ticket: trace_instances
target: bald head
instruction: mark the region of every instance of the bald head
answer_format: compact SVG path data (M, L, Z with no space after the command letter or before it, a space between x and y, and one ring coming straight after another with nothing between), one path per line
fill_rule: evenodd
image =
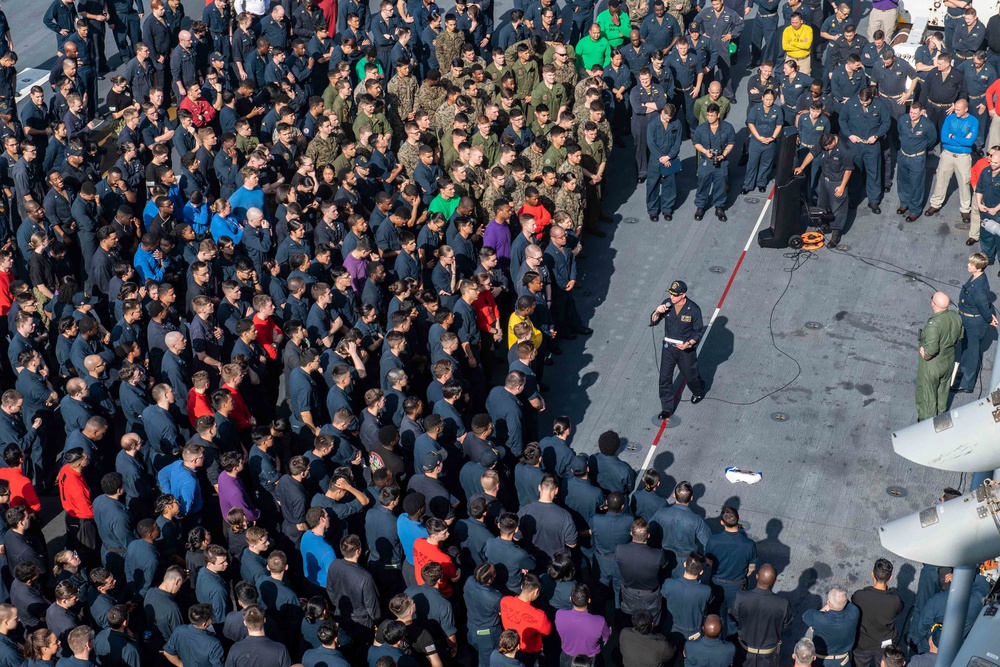
M249 221L258 221L263 220L263 213L261 209L255 207L251 207L247 209L246 216Z
M174 350L183 346L184 337L182 333L178 332L171 332L165 335L164 340L169 349Z
M722 87L720 83L714 80L709 86L709 93L716 96L721 95L722 91Z
M93 371L97 369L101 366L103 361L100 356L96 355L88 355L84 361L84 365L88 372Z
M950 305L950 298L946 293L938 291L932 296L932 308L934 312L942 312L948 309Z
M73 378L68 380L66 386L66 391L70 396L77 397L86 392L87 388L85 381L80 378Z
M718 615L710 614L705 619L702 627L703 633L707 638L716 638L722 633L722 624L721 619Z
M769 590L773 587L777 577L776 569L771 564L764 564L757 572L757 586L762 589Z

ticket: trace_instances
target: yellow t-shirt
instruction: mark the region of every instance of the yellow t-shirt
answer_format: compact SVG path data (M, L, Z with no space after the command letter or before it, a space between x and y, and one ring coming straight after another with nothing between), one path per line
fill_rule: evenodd
M517 339L514 333L514 326L523 321L528 321L532 326L532 340L537 350L540 349L543 337L542 332L536 328L529 318L521 318L516 312L510 315L507 331L508 350L516 344Z

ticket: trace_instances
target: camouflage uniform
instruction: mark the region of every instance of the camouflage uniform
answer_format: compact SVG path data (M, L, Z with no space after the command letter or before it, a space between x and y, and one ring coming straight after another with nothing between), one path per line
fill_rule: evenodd
M508 197L511 201L513 210L516 211L522 207L524 203L524 192L529 183L526 181L519 181L512 178L510 181L509 193Z
M600 203L604 190L604 178L601 182L595 185L590 183L588 179L584 184L584 190L586 206L585 213L585 227L590 230L596 229L601 208ZM583 155L581 166L588 172L596 175L601 164L606 162L607 156L606 146L597 138L592 144L583 139L580 143Z
M566 93L568 98L573 92L579 78L577 70L574 64L575 60L568 60L567 64L561 65L555 65L555 77L556 83L564 86Z
M578 192L572 191L568 191L560 185L560 191L556 196L554 202L556 211L565 211L570 217L573 222L574 228L578 230L583 225L583 201L581 196Z
M597 139L603 146L605 153L610 152L610 147L612 140L611 127L606 117L599 121L594 121L597 125L598 129ZM576 131L577 139L577 143L583 146L585 142L584 133L584 126L590 120L589 109L584 110L582 107L577 107L583 112L582 115L574 114L577 121Z
M521 152L520 157L528 162L528 171L529 177L539 177L541 173L544 163L545 153L536 151L533 146L529 146Z
M646 0L625 0L625 4L627 8L627 13L630 19L631 28L636 29L640 29L643 18L648 14L650 3Z
M582 164L573 165L568 160L564 160L557 170L557 174L561 177L565 172L573 173L577 179L577 185L575 191L578 194L582 194L585 186L585 178Z
M466 165L467 177L467 182L473 198L478 202L483 202L483 195L485 191L488 176L485 169L481 166Z
M498 189L490 182L483 192L480 201L486 204L488 208L495 200L502 198L509 198L509 190L505 187Z
M415 98L415 105L417 110L424 110L433 115L439 108L447 96L447 91L441 85L432 86L425 82L420 87Z
M574 88L574 98L578 103L582 103L584 101L587 88L591 87L595 87L603 91L604 89L603 79L599 77L593 77L589 76L585 78L581 78Z
M555 203L557 197L562 188L561 184L557 181L551 188L541 183L537 184L536 186L539 192L539 198L542 204L553 214L557 209Z
M305 153L306 156L313 159L317 170L321 171L323 166L333 163L339 150L339 142L332 134L329 138L324 139L317 135L309 144Z
M419 144L413 144L405 140L401 145L397 153L397 160L404 168L407 177L412 178L417 164L419 160Z
M453 33L444 28L437 36L434 41L435 52L440 68L444 71L450 71L450 66L453 59L461 56L461 48L465 41L465 36L464 32L457 30Z
M415 103L418 86L416 79L411 75L404 78L397 74L388 83L386 92L387 102L387 115L398 137L402 137L405 123L409 114L415 111Z
M677 21L683 34L685 27L684 16L690 12L692 8L690 0L680 0L682 6L679 10L673 7L678 3L679 0L670 0L667 4L668 13L672 15Z
M450 132L449 128L454 125L457 109L456 105L445 102L435 111L432 122L432 126L436 129L440 131L442 137L445 137L446 131Z

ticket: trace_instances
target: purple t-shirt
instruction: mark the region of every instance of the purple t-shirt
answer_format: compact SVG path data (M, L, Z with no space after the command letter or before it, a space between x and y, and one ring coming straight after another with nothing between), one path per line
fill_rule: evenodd
M600 652L602 644L608 641L610 634L610 629L605 619L601 616L571 609L559 609L555 615L555 628L562 642L562 651L571 656L582 654L595 658Z
M511 246L512 241L509 226L492 220L487 226L484 232L483 241L483 247L487 246L493 248L496 252L498 259L499 266L506 270L510 266Z
M356 293L360 294L367 279L367 259L356 258L353 254L349 253L344 259L344 265L352 279L352 287Z
M218 486L219 502L224 522L230 509L237 507L243 509L248 521L255 521L260 518L260 513L251 505L241 481L225 472L219 475Z

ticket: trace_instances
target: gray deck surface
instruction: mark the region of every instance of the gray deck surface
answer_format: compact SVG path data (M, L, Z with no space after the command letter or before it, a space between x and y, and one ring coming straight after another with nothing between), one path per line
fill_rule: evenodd
M945 485L959 486L961 476L923 468L895 455L890 444L891 431L916 421L914 401L918 332L930 314L929 300L936 287L956 298L966 275L967 229L961 229L954 189L940 214L908 223L894 213L899 201L893 187L876 217L864 203L849 216L849 230L843 239L851 255L821 248L789 277L793 250L762 249L753 242L700 354L700 370L710 386L705 401L691 406L689 389L656 448L651 464L662 474L661 491L666 497L678 480L694 483L697 510L717 531L719 511L726 504L737 506L763 561L773 563L781 574L775 590L791 593L797 620L805 609L821 607L827 588L837 582L851 591L869 584L873 560L884 555L896 563L897 586L915 591L915 568L882 549L875 529L885 521L932 505ZM620 454L636 468L642 465L659 428L657 386L661 325L652 333L647 320L672 280L683 279L708 322L764 205L765 194L739 195L743 169L733 171L727 223L716 220L711 209L700 223L694 220L694 149L686 142L678 190L687 194L671 222L650 222L645 210L644 186L636 186L631 140L613 158L611 192L604 209L627 221L602 227L612 232L607 239L584 239L589 258L582 260L580 307L595 334L569 342L546 378L548 408L542 422L562 413L572 417L576 426L573 444L578 451L595 451L598 434L612 428L637 449ZM730 465L762 472L763 480L755 485L731 484L722 473ZM729 119L738 130L745 127L746 104L742 89ZM786 634L786 653L805 629L799 620ZM981 376L988 381L994 348L990 343ZM901 498L886 494L889 486L903 486L909 493ZM902 274L924 275L931 286ZM787 422L772 421L775 412L787 414ZM806 322L819 322L821 329L806 329Z

